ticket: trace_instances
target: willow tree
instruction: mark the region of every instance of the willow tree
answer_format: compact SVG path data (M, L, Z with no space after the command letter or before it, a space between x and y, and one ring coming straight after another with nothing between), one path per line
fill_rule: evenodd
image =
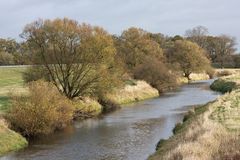
M194 72L201 72L205 71L210 68L210 62L206 56L205 50L200 47L195 43L185 40L178 40L174 42L174 44L169 53L170 53L170 61L175 64L178 64L180 70L183 72L184 76L190 80L190 74Z
M132 70L139 65L140 65L145 61L146 57L154 57L158 59L163 59L163 51L159 44L155 41L152 39L151 34L146 31L143 30L143 29L131 27L123 32L121 36L117 39L116 46L119 55L130 71Z
M87 25L88 24L80 24L74 20L70 20L65 18L66 19L44 20L38 20L26 26L21 36L26 39L27 44L34 57L34 65L43 66L48 74L50 79L57 88L68 97L71 98L88 95L95 94L100 90L111 88L115 81L113 79L114 73L115 50L112 38L105 30L99 27Z

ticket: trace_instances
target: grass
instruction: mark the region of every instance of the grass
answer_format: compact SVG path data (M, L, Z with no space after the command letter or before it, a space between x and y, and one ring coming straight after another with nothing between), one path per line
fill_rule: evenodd
M9 97L5 96L0 96L0 112L1 110L0 114L2 112L4 113L8 110L9 106L8 108L9 104Z
M230 93L227 93L223 96L219 98L215 101L202 106L196 108L188 113L184 118L182 123L177 124L173 131L174 135L168 139L159 141L156 153L149 157L150 160L156 160L160 159L165 160L189 159L200 160L210 160L233 159L240 159L240 94L240 90L237 86L236 89ZM238 83L239 75L231 75L231 77L225 77L224 80L228 79L228 82L234 81L234 82Z
M211 115L211 119L212 119L220 123L228 129L231 130L236 131L240 131L240 90L238 89L224 96L223 96L221 100L219 100L219 104L216 108Z
M215 69L215 74L218 76L226 76L235 74L240 73L240 69L236 68L225 68L223 69Z
M4 114L8 109L10 105L9 102L9 95L12 91L21 92L25 92L25 90L23 84L22 74L26 68L24 67L7 67L1 68L0 66L0 114ZM27 143L26 139L19 134L9 129L7 125L1 117L0 118L0 155L2 155L6 153L11 151L15 151L25 147Z
M102 108L102 107L97 101L87 97L84 97L84 98L80 100L76 100L73 102L75 107L74 118L75 119L79 119L77 120L93 117L95 117L101 114Z
M24 138L19 134L9 129L4 121L5 120L0 119L0 156L6 153L11 151L15 151L25 147L26 145L27 147L27 142L25 138Z
M112 101L118 104L124 104L131 103L144 100L151 98L158 97L159 95L158 91L154 88L144 81L134 81L134 83L128 83L125 87L121 89L116 91L112 94L107 95L107 98Z
M0 113L1 113L5 112L8 108L9 104L9 94L14 91L19 92L25 92L25 90L23 82L22 74L25 70L27 68L23 67L5 67L1 68L0 66Z
M19 86L23 85L22 73L23 73L26 68L24 67L13 67L9 68L7 67L3 67L5 68L0 68L0 87L3 88L1 87L15 86Z

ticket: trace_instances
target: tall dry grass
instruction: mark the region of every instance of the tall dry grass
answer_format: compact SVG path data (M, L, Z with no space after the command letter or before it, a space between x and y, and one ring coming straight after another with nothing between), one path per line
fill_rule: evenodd
M107 97L110 100L118 104L124 104L139 101L151 98L158 97L159 95L158 90L152 87L147 83L144 81L136 81L136 84L130 85L125 85L125 87L119 90L118 90L111 94L108 94Z

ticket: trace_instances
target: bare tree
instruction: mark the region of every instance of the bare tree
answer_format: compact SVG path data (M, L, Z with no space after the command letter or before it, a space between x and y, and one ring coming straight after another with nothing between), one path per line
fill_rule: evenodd
M192 29L190 29L185 32L185 37L186 35L187 39L198 44L200 47L205 48L206 44L206 40L205 36L206 37L208 33L208 29L206 27L202 26L198 26Z

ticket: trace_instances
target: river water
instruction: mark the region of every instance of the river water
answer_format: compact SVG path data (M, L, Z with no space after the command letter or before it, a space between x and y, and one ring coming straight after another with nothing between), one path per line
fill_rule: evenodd
M167 138L172 135L172 130L177 122L181 122L184 115L193 105L204 104L217 98L219 94L210 90L208 86L212 83L211 79L206 81L201 81L186 85L183 86L177 91L167 93L158 98L141 102L126 106L121 109L97 119L89 119L82 122L77 122L72 126L65 129L64 131L32 141L27 149L18 152L9 154L1 158L3 160L86 160L145 160L150 154L154 153L156 144L161 138Z

